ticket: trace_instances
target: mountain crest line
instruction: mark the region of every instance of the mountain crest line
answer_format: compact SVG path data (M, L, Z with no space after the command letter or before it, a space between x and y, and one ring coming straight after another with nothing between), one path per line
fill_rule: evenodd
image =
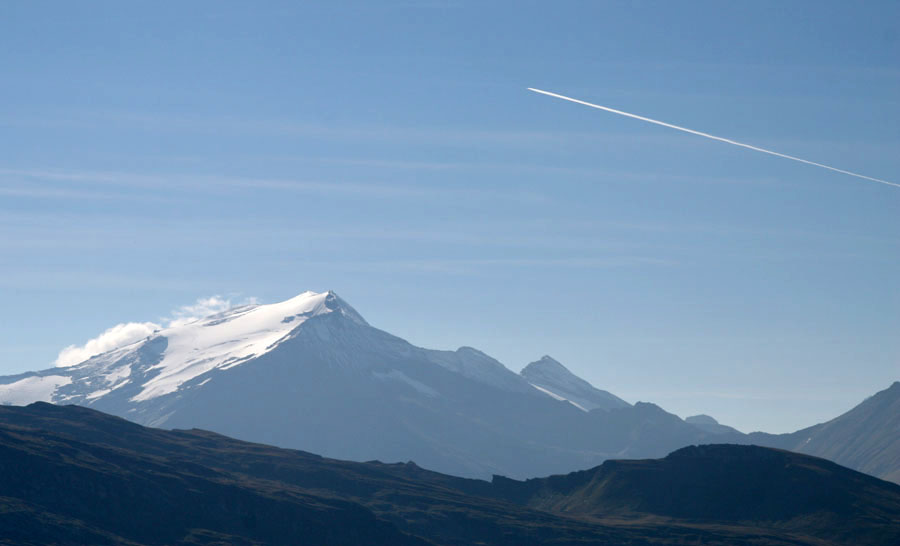
M530 91L598 109L631 118L647 122L711 139L783 158L788 159L840 173L875 182L896 187L900 187L898 183L871 177L811 161L769 150L717 136L634 114L618 110L535 88L526 88Z

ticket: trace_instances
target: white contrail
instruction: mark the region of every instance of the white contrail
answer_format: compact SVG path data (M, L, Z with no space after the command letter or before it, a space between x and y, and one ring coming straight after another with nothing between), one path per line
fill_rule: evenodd
M796 157L784 154L728 139L641 116L621 111L550 92L534 88L526 88L531 91L613 113L696 135L734 145L783 158L792 160L830 170L836 172L879 183L897 187L900 187L900 184L855 173Z

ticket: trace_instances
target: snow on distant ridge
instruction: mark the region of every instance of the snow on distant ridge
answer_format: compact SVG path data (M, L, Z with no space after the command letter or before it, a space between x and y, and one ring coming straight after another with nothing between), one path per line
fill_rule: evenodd
M555 399L560 401L564 401L569 403L581 410L586 412L589 410L582 406L577 403L567 399L564 397L536 384L532 383L531 384L534 388L546 394Z
M549 356L544 355L541 359L526 366L520 373L534 388L559 400L564 400L586 412L595 409L607 410L616 408L627 407L628 403L608 392L596 388L586 381L575 375L559 362Z

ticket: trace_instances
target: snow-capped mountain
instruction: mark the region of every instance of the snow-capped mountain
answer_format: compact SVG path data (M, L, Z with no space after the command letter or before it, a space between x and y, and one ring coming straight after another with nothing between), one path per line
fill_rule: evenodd
M306 292L284 302L266 305L248 305L158 331L140 341L94 357L74 366L0 378L0 403L24 404L39 400L87 406L147 425L169 428L202 428L240 438L355 460L415 461L422 466L459 475L485 477L495 473L525 478L589 467L613 456L660 456L702 437L704 433L670 414L651 414L590 386L548 358L528 367L523 377L477 349L464 347L452 352L423 349L369 325L352 307L335 294ZM675 421L685 426L665 435L655 425L639 426L650 418L668 430ZM598 411L605 417L590 417Z
M479 350L464 347L452 352L423 349L369 325L353 308L335 294L307 292L278 304L244 306L161 330L133 344L101 354L74 366L0 377L0 403L22 405L37 401L87 406L146 425L168 428L201 428L244 439L351 460L414 461L424 467L462 476L487 477L494 473L519 478L561 473L596 465L606 459L659 457L686 445L708 442L746 442L747 436L717 428L717 435L648 403L629 404L575 376L549 356L527 366L520 376Z
M524 476L548 470L561 471L592 464L606 455L558 446L552 452L543 448L551 421L576 421L581 411L544 393L488 355L467 346L451 352L422 349L371 326L353 308L332 292L307 292L278 304L243 306L185 324L162 329L144 339L71 366L0 378L0 403L25 404L36 401L84 405L144 424L168 428L204 428L244 438L351 459L417 460L420 464L460 474L486 476L493 472Z
M0 385L0 403L29 403L37 400L68 404L91 405L122 398L136 405L173 395L180 396L203 386L218 374L259 358L297 334L309 319L333 313L360 326L369 327L363 317L333 292L306 292L283 302L265 305L246 305L191 322L160 330L144 340L94 357L72 368L58 368L26 376L8 385ZM464 347L456 351L429 351L427 360L470 379L511 391L533 394L532 389L497 361L473 348ZM374 371L372 375L377 379L399 381L418 388L421 393L434 394L434 390L413 382L396 369L384 372ZM378 367L373 361L348 360L340 363L341 367L352 368ZM161 416L149 424L164 425L166 416ZM309 327L319 334L328 335L315 324Z
M0 402L23 403L40 400L66 404L93 405L103 402L126 399L136 405L201 387L215 375L257 358L274 349L310 318L335 312L358 324L366 325L364 319L332 293L306 292L283 302L266 305L246 305L184 324L160 330L143 340L93 357L73 367L54 369L27 375L7 385L0 385Z
M595 409L607 410L626 407L630 405L620 398L606 391L595 388L589 383L573 374L563 365L549 356L544 355L541 359L526 366L520 373L522 377L537 389L558 400L564 400L585 412Z

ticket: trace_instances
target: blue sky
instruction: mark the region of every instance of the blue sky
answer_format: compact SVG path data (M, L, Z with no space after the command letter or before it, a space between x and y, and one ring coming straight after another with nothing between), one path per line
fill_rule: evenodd
M596 385L628 399L652 401L682 416L704 412L743 430L788 431L833 417L900 377L900 190L660 128L525 91L537 87L884 179L900 179L900 5L895 2L395 2L214 2L3 2L0 8L0 374L50 367L59 351L125 321L155 321L204 296L278 301L306 290L335 289L373 324L426 348L478 347L515 370L548 353Z

